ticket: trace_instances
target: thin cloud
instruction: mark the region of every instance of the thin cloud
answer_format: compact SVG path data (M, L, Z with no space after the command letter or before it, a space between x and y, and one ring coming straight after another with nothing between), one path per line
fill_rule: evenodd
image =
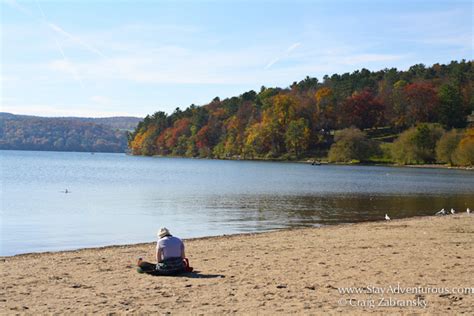
M40 4L37 0L35 0L35 2L39 9L42 15L44 20L46 21L47 19L45 14Z
M265 69L267 69L274 65L276 63L282 58L279 57L277 57L273 59L265 66Z
M84 41L78 37L73 35L65 30L61 27L56 24L47 21L46 17L38 2L37 3L41 11L43 18L41 19L36 18L34 14L28 9L18 3L14 0L7 0L6 3L17 10L39 22L45 24L49 28L55 32L64 36L81 46L90 52L95 54L103 58L107 59L108 57L99 50Z
M302 43L299 42L295 43L289 47L288 46L287 52L288 54L292 52L295 49L300 46L302 45L300 44Z
M75 67L73 65L70 69L73 76L79 83L82 88L84 88L84 85L82 80L78 74ZM65 54L62 46L58 40L54 37L55 42L59 51L63 58L66 63L69 63L69 61ZM48 20L39 2L35 0L36 3L42 15L44 21L47 23Z
M79 38L64 30L64 29L57 25L53 23L47 22L46 24L53 30L58 33L63 35L84 48L93 53L96 54L101 57L107 59L108 57L102 53L102 52L88 44Z
M69 61L66 56L62 47L58 40L56 38L54 39L60 52L62 55L65 62L71 65L71 67L69 67L70 70L75 79L78 81L82 88L84 88L84 86L83 82L76 69Z
M296 42L287 48L286 53L281 56L277 57L273 59L266 65L264 69L268 69L281 60L288 57L291 53L293 51L300 46L301 46L301 44L300 42Z
M33 17L33 13L31 11L19 4L14 0L5 0L5 4L6 3L13 8L14 8L23 13L31 17Z

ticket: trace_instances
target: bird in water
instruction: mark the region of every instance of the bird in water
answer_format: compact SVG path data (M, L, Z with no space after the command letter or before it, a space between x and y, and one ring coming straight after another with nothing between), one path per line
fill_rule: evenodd
M470 208L467 208L466 210L467 214L470 214Z
M388 220L386 221L391 220L390 218L386 213L385 215L385 220Z
M452 213L450 214L455 214L455 211L452 207L450 211Z
M435 215L447 215L447 213L444 208L443 209L436 213Z

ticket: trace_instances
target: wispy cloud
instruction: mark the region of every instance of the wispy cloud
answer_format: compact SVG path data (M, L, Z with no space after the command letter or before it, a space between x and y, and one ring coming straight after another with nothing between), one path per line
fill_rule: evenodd
M301 44L302 43L298 42L293 44L289 47L288 46L287 52L288 54L292 52L295 49L301 45Z
M20 5L17 1L13 0L7 0L6 3L24 14L32 18L38 22L43 24L53 31L67 38L90 52L95 54L103 58L107 58L108 57L99 50L86 42L80 38L68 32L63 28L56 24L48 21L44 12L38 2L36 2L42 14L42 18L38 19L34 13L30 10L22 5Z
M71 65L70 70L72 74L76 81L80 84L81 88L85 89L84 88L84 84L76 69L77 68L72 65ZM54 40L59 51L63 58L65 62L70 64L70 63L66 55L62 46L58 40L54 37ZM40 11L43 18L44 23L49 24L48 20L40 4L37 0L35 0L37 6Z
M65 54L63 49L61 45L57 39L55 39L56 44L66 64L70 65L69 69L73 76L79 83L82 88L84 88L84 84L81 78L77 72L76 67L71 63L69 61Z
M240 84L257 85L266 84L287 85L292 80L306 76L320 76L340 71L351 71L362 67L374 69L388 67L391 63L407 59L409 55L403 54L365 53L349 50L332 50L322 51L316 50L299 54L297 62L288 63L284 68L267 66L264 70L259 67L265 59L269 48L263 47L252 47L237 52L233 51L203 51L197 52L183 48L173 48L167 47L160 49L156 49L151 52L143 52L104 60L83 61L74 64L86 80L107 81L119 81L152 84ZM72 65L62 60L49 62L48 67L56 71L70 72ZM290 53L301 45L296 42L285 51Z
M207 6L191 5L202 9L203 17L186 16L182 5L163 5L157 2L151 2L138 6L126 1L111 7L96 6L92 3L74 2L72 15L69 2L53 2L47 6L40 0L36 5L31 1L0 0L6 4L4 18L1 23L3 51L1 80L4 96L18 100L17 108L39 113L41 105L53 115L78 115L80 111L97 114L101 111L116 114L113 109L125 109L130 104L131 111L153 111L156 103L166 104L171 111L177 106L208 101L217 95L224 97L236 95L248 89L258 89L261 85L284 87L308 75L320 78L326 74L350 72L363 68L374 70L393 67L404 69L415 63L447 62L451 59L469 58L472 54L472 18L466 5L461 5L457 2L420 5L400 6L347 3L348 10L342 11L330 2L322 5L306 2L295 7L288 2L269 12L265 5L255 6L255 15L242 24L236 17L238 12L246 12L247 8L237 6L231 17L228 8L235 4ZM97 16L91 15L91 10L97 10ZM79 90L76 81L84 88ZM364 8L373 6L371 11Z
M230 84L246 82L255 80L248 74L256 71L265 58L265 53L258 47L247 48L237 51L232 50L216 51L210 50L196 51L182 47L165 46L149 50L137 50L132 54L127 54L105 60L89 60L74 63L85 80L121 80L141 83L168 84ZM61 60L57 60L47 63L51 70L69 72L72 65Z
M264 69L268 69L281 60L288 57L291 53L293 51L301 45L300 41L289 46L284 54L273 59L264 67Z
M47 22L46 24L54 31L64 36L84 48L90 52L95 54L99 56L100 57L107 59L108 57L96 48L95 48L84 41L78 37L73 35L54 23Z

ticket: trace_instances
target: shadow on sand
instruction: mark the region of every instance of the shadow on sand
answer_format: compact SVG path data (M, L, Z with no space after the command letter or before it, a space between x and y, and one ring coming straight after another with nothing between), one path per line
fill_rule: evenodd
M141 268L136 269L140 273L142 273L153 276L168 277L174 277L195 278L209 279L214 278L225 278L225 275L219 274L204 274L197 270L195 270L192 272L186 272L178 274L171 274L161 273L155 270L149 270L147 271Z
M204 274L199 272L201 271L195 271L191 272L188 272L177 275L175 277L195 278L201 278L205 279L216 278L225 278L225 275L219 274Z

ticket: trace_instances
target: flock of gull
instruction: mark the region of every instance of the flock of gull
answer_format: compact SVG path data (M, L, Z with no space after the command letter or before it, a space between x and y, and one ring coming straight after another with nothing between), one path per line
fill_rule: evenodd
M456 212L452 207L450 211L451 212L446 211L444 208L442 209L434 215L442 216L440 215L446 215L455 214ZM470 210L468 207L466 210L467 214L470 214Z
M452 208L451 209L448 213L444 208L442 209L436 213L435 214L435 215L440 216L448 215L457 213L456 212L456 210ZM385 214L385 220L391 220L391 218L387 215L389 214ZM467 214L469 214L471 213L470 208L467 208L466 211Z

